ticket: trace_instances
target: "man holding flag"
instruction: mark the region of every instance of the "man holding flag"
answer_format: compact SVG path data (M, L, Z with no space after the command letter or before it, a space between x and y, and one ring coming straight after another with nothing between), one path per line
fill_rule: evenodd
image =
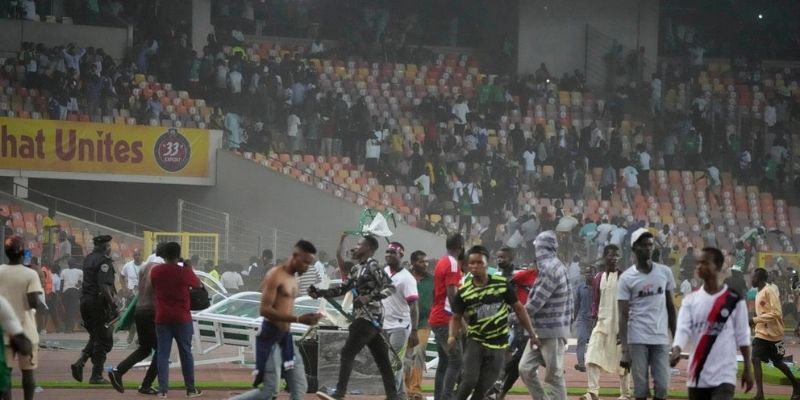
M379 245L375 236L367 235L361 238L352 252L353 260L359 262L351 268L347 279L342 286L332 289L323 290L312 286L308 289L308 294L313 298L342 296L349 291L353 292L353 306L354 318L349 327L349 334L341 353L341 365L336 390L330 393L321 390L316 393L322 400L341 400L346 396L348 383L353 369L356 355L366 346L370 349L381 375L387 399L397 400L397 387L389 355L389 347L381 335L383 323L383 309L381 301L394 293L394 288L389 277L373 256Z

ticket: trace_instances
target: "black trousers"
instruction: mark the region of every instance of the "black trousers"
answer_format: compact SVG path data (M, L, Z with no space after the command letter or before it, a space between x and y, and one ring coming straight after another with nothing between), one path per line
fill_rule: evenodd
M74 330L76 322L80 315L80 291L74 288L70 288L63 292L62 299L64 310L63 320L64 324L64 331L71 334Z
M688 388L688 398L691 400L729 400L734 398L735 386L729 383L725 383L715 387L709 388Z
M85 353L90 356L93 366L92 377L102 376L102 372L106 358L107 353L112 349L113 344L112 327L104 327L108 320L107 309L105 305L105 301L97 296L88 296L84 295L81 299L80 307L81 315L85 328L89 334L89 340L83 351Z
M157 347L154 318L155 317L154 310L137 310L134 315L135 322L138 339L138 348L132 353L117 366L117 370L122 376L137 363L145 359L155 352ZM150 388L157 377L158 370L156 361L154 357L144 376L141 386L145 388Z
M512 352L510 359L506 363L504 373L502 392L503 394L507 394L519 377L519 364L526 345L528 342L527 338L523 333L518 333L518 337L515 341L511 348Z
M381 375L387 399L392 400L397 400L397 389L389 356L389 349L385 340L381 336L381 331L370 322L361 318L357 318L351 323L347 340L341 352L341 360L337 390L337 394L346 395L348 382L353 369L356 356L366 345L370 350Z

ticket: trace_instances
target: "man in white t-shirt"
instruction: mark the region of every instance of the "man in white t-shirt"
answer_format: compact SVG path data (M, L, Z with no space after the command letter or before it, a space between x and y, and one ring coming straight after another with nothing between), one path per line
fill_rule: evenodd
M642 176L639 183L643 196L649 195L650 191L650 175L651 155L647 151L643 143L636 146L637 147L639 166L639 172Z
M228 74L230 70L227 65L227 59L225 62L221 61L217 61L216 73L215 78L215 85L218 90L222 93L227 88L228 80Z
M529 188L533 188L535 183L536 174L537 172L535 163L536 159L536 153L534 149L533 143L529 143L526 149L522 155L524 163L524 181L523 183L527 184Z
M80 291L83 278L83 271L78 268L78 261L74 259L69 259L67 268L61 270L62 286L62 303L64 307L64 331L67 333L73 333L76 323L80 319L79 308L81 291Z
M679 362L682 350L690 350L687 385L689 399L733 399L737 378L737 348L741 351L744 363L741 381L746 393L752 389L754 381L751 362L750 330L745 300L723 283L726 275L723 270L724 256L720 250L715 248L704 248L697 262L696 270L698 277L704 281L702 288L688 295L683 301L679 313L671 355L671 363L673 367Z
M611 231L612 231L617 227L614 225L609 223L607 217L604 217L600 225L597 226L596 231L595 242L598 246L597 254L602 254L603 249L608 243Z
M701 67L704 62L704 54L706 49L699 45L697 45L688 49L690 62L691 66L696 67Z
M135 249L133 253L133 259L123 266L120 276L120 284L129 291L129 297L133 295L138 287L139 278L139 274L143 267L141 250Z
M629 208L633 207L637 189L638 187L638 171L634 166L630 164L623 169L622 174L625 189L623 198Z
M221 284L228 292L235 293L239 291L244 284L243 279L240 273L236 271L230 266L226 266L226 271L221 275L220 280Z
M456 102L452 107L451 111L455 119L454 124L454 135L462 135L466 127L467 121L467 115L470 111L466 100L463 96L459 96Z
M364 167L366 171L375 172L377 171L381 153L381 141L378 137L373 134L374 136L367 140L365 148L366 152L365 157L365 165Z
M610 235L609 243L618 246L619 248L623 248L623 240L627 233L627 229L623 225L623 221L619 220L616 222L620 225L615 226L615 228L610 232L609 237Z
M634 398L650 398L649 377L654 381L654 399L667 399L670 377L669 359L671 335L675 332L676 317L672 294L675 288L674 277L670 268L650 260L655 246L652 234L647 229L639 228L631 235L631 246L636 258L636 263L625 271L620 278L618 286L619 318L619 333L622 349L621 367L630 369L634 384Z
M33 399L35 388L34 371L38 366L38 352L39 336L36 325L35 308L41 305L44 291L37 272L22 265L25 246L24 240L19 235L12 235L4 240L4 252L10 263L0 265L0 292L11 305L17 318L22 325L24 335L32 342L32 354L28 356L17 356L11 349L8 342L8 337L3 338L6 343L5 350L5 359L8 367L13 366L13 361L16 357L18 366L22 373L22 384L25 398Z
M579 223L578 220L567 212L559 219L555 228L557 239L560 245L559 248L559 255L564 259L568 259L573 250L573 232Z
M241 94L242 90L242 82L243 78L241 72L237 71L239 70L235 68L228 73L227 81L228 79L228 87L231 94L236 95Z
M417 329L418 321L418 296L416 280L410 272L402 267L401 263L404 253L404 246L397 242L392 242L387 246L385 259L387 264L384 270L391 279L395 290L392 295L382 300L384 311L383 328L390 344L402 361L407 348L414 348L418 343ZM399 399L405 399L404 375L402 368L395 376Z
M300 151L299 146L299 133L301 124L301 120L297 114L297 111L292 111L288 117L287 121L288 151L294 153Z
M661 111L662 86L662 82L657 74L653 74L650 86L651 86L650 108L652 116L656 116L660 115Z
M777 122L777 114L776 107L768 102L763 109L763 117L764 121L768 128L772 128Z
M24 0L22 3L23 15L23 19L31 21L39 21L39 17L36 11L36 4L34 0Z

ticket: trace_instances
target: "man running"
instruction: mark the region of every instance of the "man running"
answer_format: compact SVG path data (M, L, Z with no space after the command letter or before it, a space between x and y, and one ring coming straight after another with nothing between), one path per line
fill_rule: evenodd
M768 282L768 272L762 268L757 268L753 273L751 279L752 286L758 290L755 301L755 317L752 318L751 323L754 327L755 337L752 343L752 358L756 389L755 400L764 400L762 371L761 362L770 362L788 378L793 387L791 400L800 400L800 388L797 380L789 368L783 361L785 350L783 341L784 335L784 324L778 290L774 284Z
M462 365L462 352L459 342L454 346L446 346L449 332L449 325L452 314L450 307L460 285L462 273L460 264L464 254L464 239L461 234L457 233L448 237L446 241L447 254L439 259L434 269L434 291L433 304L429 318L429 323L437 345L438 361L434 384L434 400L451 400Z
M621 350L618 337L618 304L617 300L618 280L623 271L619 269L620 249L615 245L606 245L603 251L605 270L596 275L593 284L593 299L592 312L594 323L594 327L591 333L586 353L586 369L588 381L588 392L581 397L582 400L597 400L599 395L601 371L618 374L620 378L620 398L629 398L631 393L631 382L629 370L620 367Z
M256 341L256 374L255 387L262 382L266 382L262 390L255 389L233 398L239 400L271 399L276 389L274 383L278 381L264 376L273 351L279 351L282 357L284 369L289 370L289 388L292 400L302 399L306 390L305 375L301 365L293 362L302 358L294 356L294 345L290 329L291 323L300 323L311 326L317 324L323 315L318 313L309 313L298 316L293 314L295 300L298 296L298 284L295 275L304 273L315 260L316 249L312 243L301 239L295 244L293 252L289 259L279 266L269 270L262 285L262 295L260 307L260 313L263 318L261 329Z
M470 366L464 370L455 396L455 400L465 400L471 396L477 399L483 399L500 374L504 362L505 350L508 346L509 327L508 322L509 308L513 309L521 325L531 338L529 346L534 347L538 342L527 313L510 286L507 279L501 275L487 275L489 252L482 246L474 246L469 250L467 261L471 275L459 289L452 304L453 316L450 322L447 347L455 346L460 334L462 323L466 325L467 335L464 352L464 364Z
M750 359L750 330L748 324L747 308L743 298L736 292L723 283L725 276L723 271L724 257L719 248L705 247L697 260L696 274L704 282L702 288L686 296L679 311L678 320L671 355L671 363L673 367L679 362L682 350L693 346L689 359L687 384L689 400L697 399L732 400L734 396L737 370L736 349L740 350L745 363L741 381L746 393L752 389L753 381Z
M407 366L405 370L405 387L409 400L423 400L421 385L425 363L425 352L430 332L428 320L433 299L433 287L434 283L433 276L427 271L428 265L426 255L423 251L416 250L410 255L411 267L411 272L416 281L416 285L419 298L417 302L418 310L418 337L417 344L413 349L409 347L406 358Z
M389 349L385 340L381 335L383 320L383 309L381 301L395 293L389 277L373 257L379 246L376 238L368 235L360 239L352 253L353 257L359 263L350 269L348 279L343 285L333 289L321 290L313 286L309 287L308 293L312 298L327 297L338 297L352 290L354 295L353 304L354 319L349 327L349 335L341 351L341 362L336 390L330 393L321 390L316 393L322 400L341 400L346 396L348 383L353 369L356 355L366 346L370 349L381 375L387 399L397 400L397 389L389 355Z
M404 246L398 242L392 242L387 245L385 260L387 265L384 270L390 277L395 290L394 294L386 298L382 302L385 314L383 327L389 343L400 358L404 359L407 348L414 348L418 343L417 331L418 321L418 312L417 301L419 297L417 290L417 281L409 271L402 267L401 262L404 255ZM403 369L396 373L395 379L398 386L398 398L402 400L406 398Z

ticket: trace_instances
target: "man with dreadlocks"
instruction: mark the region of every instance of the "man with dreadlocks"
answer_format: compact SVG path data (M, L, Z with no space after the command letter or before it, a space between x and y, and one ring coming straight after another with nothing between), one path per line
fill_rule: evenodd
M366 346L370 349L381 375L386 395L388 400L397 400L397 389L389 355L389 348L381 333L383 322L383 309L381 301L395 293L389 277L373 256L379 245L375 237L368 235L360 239L352 252L353 260L358 262L350 269L347 281L341 286L328 290L318 289L312 285L307 292L312 298L327 297L338 297L352 290L354 299L353 304L354 319L349 327L349 335L341 351L341 361L337 386L334 392L329 393L323 390L318 391L317 395L323 400L342 400L346 396L349 379L353 369L356 355Z

